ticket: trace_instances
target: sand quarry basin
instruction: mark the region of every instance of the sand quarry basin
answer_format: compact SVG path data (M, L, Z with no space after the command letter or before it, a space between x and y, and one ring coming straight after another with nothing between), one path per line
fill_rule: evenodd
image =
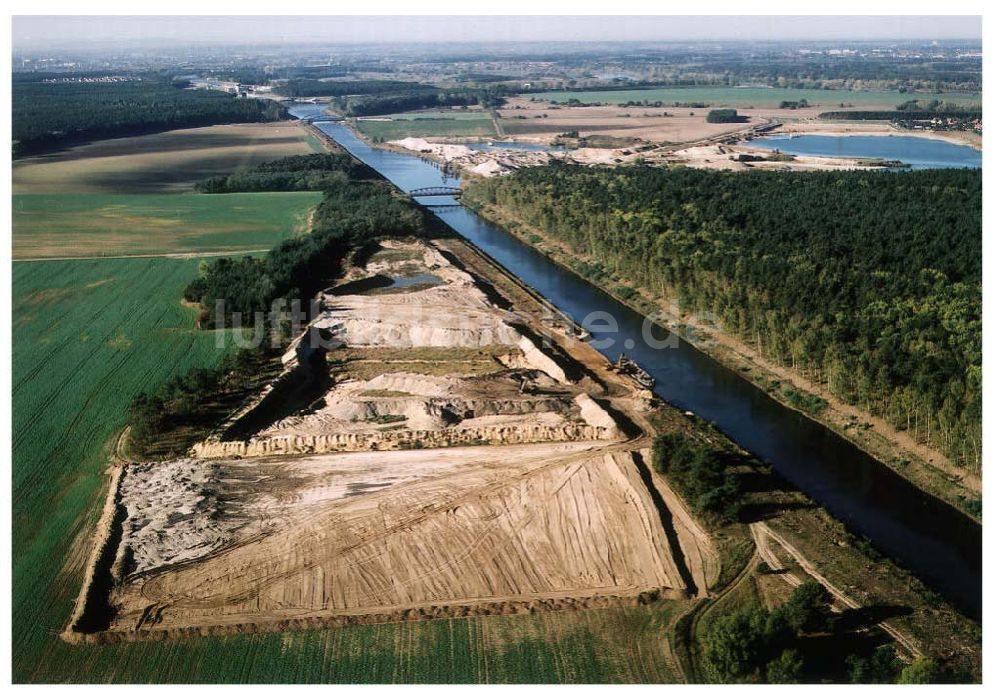
M356 264L343 282L321 294L321 312L287 350L283 374L182 459L115 465L85 584L64 638L71 641L127 640L592 607L705 594L714 574L711 544L674 495L649 471L648 435L638 426L649 403L631 380L600 367L596 352L564 332L559 341L545 341L546 326L520 311L490 282L491 269L471 269L434 243L396 241ZM328 341L320 351L314 342L317 330Z

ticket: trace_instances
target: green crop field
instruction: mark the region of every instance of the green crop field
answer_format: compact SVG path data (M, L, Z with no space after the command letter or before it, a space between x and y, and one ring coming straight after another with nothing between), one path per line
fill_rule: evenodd
M194 311L179 304L181 289L197 273L198 259L145 258L27 262L13 263L13 679L18 682L217 682L669 682L676 679L666 652L666 624L681 604L667 601L644 607L402 623L323 630L97 646L68 645L57 637L67 621L80 585L93 527L103 501L104 473L111 447L134 395L194 366L210 366L222 359L212 332L193 329Z
M181 288L197 273L198 260L133 259L20 262L13 263L12 322L13 554L14 679L61 680L60 671L70 669L75 652L55 637L67 619L87 553L86 538L101 503L99 496L110 443L123 424L131 397L194 365L214 365L223 355L214 345L214 333L194 330L195 311L179 305Z
M306 133L305 138L306 143L312 153L323 153L328 152L327 147L316 136L311 133Z
M57 666L40 666L34 679L115 682L156 682L443 683L669 683L678 681L665 652L667 608L656 607L412 622L283 633L204 638L191 640L89 647L53 646Z
M496 132L492 120L488 115L481 112L472 113L424 112L386 117L393 120L368 120L360 119L355 122L356 127L369 138L377 138L387 141L411 137L438 137L451 136L462 137L496 137Z
M311 192L212 195L192 194L117 195L113 194L25 194L12 196L14 258L135 255L142 254L224 252L269 248L279 240L305 231L309 210L321 200L322 194Z
M670 88L636 89L631 90L555 91L520 95L524 97L564 103L572 98L588 103L597 102L611 104L618 104L630 101L661 101L665 104L701 102L714 106L776 108L781 101L795 101L806 99L812 105L834 107L840 104L858 106L885 106L891 108L909 99L935 99L962 104L980 103L982 98L980 93L902 94L895 91L868 91L739 87L676 87Z

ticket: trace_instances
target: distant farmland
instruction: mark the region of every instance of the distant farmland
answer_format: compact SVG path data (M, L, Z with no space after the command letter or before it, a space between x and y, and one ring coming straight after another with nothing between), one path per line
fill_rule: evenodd
M200 180L282 157L321 151L323 147L316 138L294 123L282 122L269 124L239 124L180 130L151 135L100 141L42 157L29 158L14 162L12 176L14 194L99 193L126 194L174 193L188 191Z
M934 99L961 104L981 103L981 94L953 92L937 94L902 94L896 91L861 91L843 90L719 87L670 87L664 88L622 90L571 91L554 91L520 95L524 97L564 103L571 99L577 99L585 103L619 104L631 101L662 101L667 107L676 103L705 103L715 107L726 106L740 107L775 108L782 101L797 101L805 98L811 105L894 106L908 99Z
M359 119L354 123L361 132L370 138L377 138L388 141L411 137L445 137L449 136L462 137L495 137L496 133L491 117L486 112L434 111L391 115L374 119Z
M321 194L310 192L291 193L136 195L41 194L13 196L13 258L132 255L170 253L236 252L248 249L266 249L283 239L305 231L309 212L321 199Z
M193 194L194 184L208 177L288 155L303 154L322 148L318 141L296 124L279 123L217 126L96 142L52 155L15 162L13 170L13 255L20 258L235 252L268 247L306 229L309 210L322 199L319 193L263 193L220 195Z

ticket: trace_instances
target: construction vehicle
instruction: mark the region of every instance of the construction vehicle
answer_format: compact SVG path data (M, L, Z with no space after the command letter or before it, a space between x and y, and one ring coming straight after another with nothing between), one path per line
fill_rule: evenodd
M652 389L655 383L655 379L651 375L632 360L622 353L612 367L618 373L632 378L641 386L647 389Z

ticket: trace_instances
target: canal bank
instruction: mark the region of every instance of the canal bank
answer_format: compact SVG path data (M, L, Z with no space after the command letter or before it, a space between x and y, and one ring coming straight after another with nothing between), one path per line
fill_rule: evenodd
M900 563L962 610L977 617L981 608L981 527L966 516L918 488L831 430L780 404L739 375L683 341L673 348L653 348L644 339L644 318L609 295L558 266L539 252L458 205L434 210L447 225L578 322L597 311L616 319L614 329L592 331L597 349L613 359L624 351L657 379L656 392L668 402L715 424L723 433L772 466L785 479L810 496L854 532L871 540L874 546ZM332 139L404 191L433 186L458 186L459 180L417 157L371 148L342 124L320 122L315 125ZM294 115L309 115L306 110L294 109Z
M700 321L698 316L680 312L678 306L652 296L642 288L619 280L614 286L599 286L608 294L640 314L658 313L662 324L667 323L684 336L689 343L740 375L779 402L839 434L925 492L934 496L979 523L981 514L974 508L981 505L982 483L979 477L954 465L938 452L915 441L905 433L896 432L887 422L837 400L835 396L799 375L766 359L751 347L721 329ZM574 261L597 261L573 254L560 242L495 206L481 206L466 199L465 204L481 216L533 247L567 272L577 274L572 265ZM790 396L802 403L816 397L827 403L824 408L811 412L793 403ZM620 295L615 288L633 290L630 299Z

